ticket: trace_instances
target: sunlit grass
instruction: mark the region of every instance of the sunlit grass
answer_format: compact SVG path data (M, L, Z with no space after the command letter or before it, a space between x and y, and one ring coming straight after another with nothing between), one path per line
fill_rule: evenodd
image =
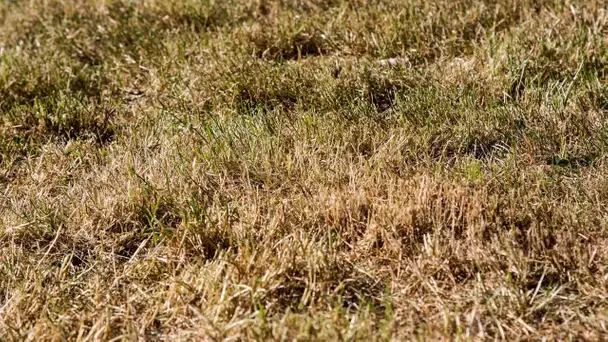
M272 340L551 339L601 339L607 337L608 191L607 175L608 116L608 12L602 1L335 1L331 0L163 1L0 1L0 335L8 340L213 339Z

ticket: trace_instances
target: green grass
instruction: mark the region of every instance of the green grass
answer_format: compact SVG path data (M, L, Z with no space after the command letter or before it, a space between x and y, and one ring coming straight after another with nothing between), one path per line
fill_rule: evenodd
M7 340L355 340L606 339L608 314L608 9L602 1L282 0L0 1L0 337Z

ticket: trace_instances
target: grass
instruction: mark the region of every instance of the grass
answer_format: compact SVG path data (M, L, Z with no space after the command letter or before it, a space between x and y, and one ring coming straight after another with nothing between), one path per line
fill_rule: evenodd
M502 339L599 340L608 338L608 9L603 1L310 0L0 1L0 335L7 340L369 340Z

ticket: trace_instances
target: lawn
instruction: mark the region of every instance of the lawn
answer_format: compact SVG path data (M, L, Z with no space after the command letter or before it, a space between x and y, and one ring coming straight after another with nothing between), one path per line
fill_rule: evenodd
M540 340L599 340L608 338L608 5L603 0L139 0L0 0L0 339L40 341L83 340Z

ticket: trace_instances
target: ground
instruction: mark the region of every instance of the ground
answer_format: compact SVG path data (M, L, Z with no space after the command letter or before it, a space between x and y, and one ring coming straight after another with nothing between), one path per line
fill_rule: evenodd
M100 0L0 0L0 335L7 340L323 340L550 339L598 340L608 338L608 9L605 1L547 0L351 0Z

